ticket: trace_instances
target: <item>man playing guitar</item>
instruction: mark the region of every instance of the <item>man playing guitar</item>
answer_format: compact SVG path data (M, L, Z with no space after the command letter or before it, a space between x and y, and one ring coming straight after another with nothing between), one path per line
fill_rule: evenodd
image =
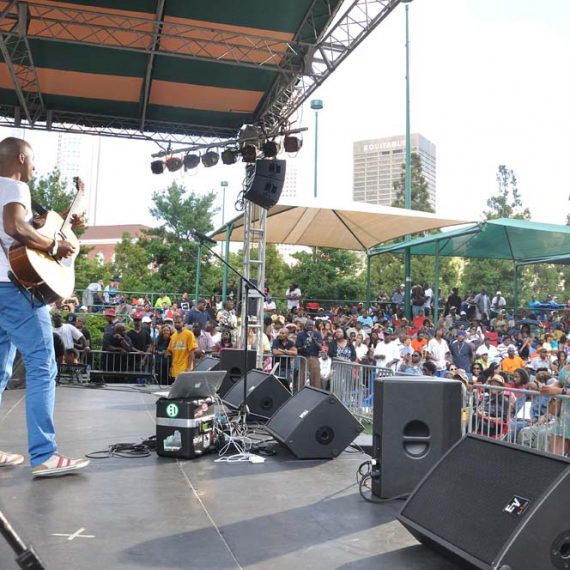
M54 353L51 322L47 305L27 294L26 290L11 282L9 272L8 250L14 243L20 243L30 248L48 253L56 259L66 258L74 254L75 247L67 241L44 236L35 229L33 222L30 191L27 185L34 173L34 158L31 146L24 140L11 137L0 141L0 284L0 398L10 378L16 349L20 351L26 367L26 414L29 452L33 478L60 475L86 467L90 461L86 459L70 459L57 453L53 416L57 367ZM24 456L0 451L0 468L23 464Z

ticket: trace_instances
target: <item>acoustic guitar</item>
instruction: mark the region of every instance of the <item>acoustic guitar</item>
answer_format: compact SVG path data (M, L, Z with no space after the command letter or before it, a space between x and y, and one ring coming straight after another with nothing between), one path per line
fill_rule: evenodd
M40 217L41 221L45 218L43 225L36 230L46 237L65 240L74 245L76 251L68 258L56 259L46 252L30 248L20 244L15 244L10 247L8 256L11 269L17 285L26 289L37 298L47 304L69 297L73 293L75 285L75 275L74 264L80 248L79 241L71 228L71 220L74 214L79 214L79 210L85 194L84 185L80 178L74 177L74 184L77 191L65 219L56 212L48 211Z

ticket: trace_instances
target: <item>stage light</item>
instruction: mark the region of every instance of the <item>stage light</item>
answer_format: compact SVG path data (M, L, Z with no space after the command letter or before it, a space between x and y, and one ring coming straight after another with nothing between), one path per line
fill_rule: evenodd
M241 149L241 153L243 162L250 163L254 163L257 158L257 148L253 145L247 144L249 145L244 145Z
M178 157L173 156L169 156L165 161L166 168L171 172L174 172L182 168L183 164L183 160Z
M301 149L302 145L302 139L294 136L286 136L284 139L284 146L285 152L290 153L296 153Z
M151 170L153 174L162 174L164 171L164 162L161 160L156 160L151 162Z
M252 125L243 125L239 132L239 137L240 148L249 145L258 146L261 138L261 131L259 127Z
M208 168L214 166L218 163L219 159L219 155L217 152L211 151L207 151L202 157L201 159L204 166Z
M225 165L229 165L233 164L237 161L238 151L234 149L225 149L221 154L222 163Z
M183 160L185 170L189 170L197 167L200 163L200 158L198 155L194 154L187 154L184 158L184 162Z
M272 158L276 157L280 149L279 144L275 141L266 141L262 147L262 151L265 158Z

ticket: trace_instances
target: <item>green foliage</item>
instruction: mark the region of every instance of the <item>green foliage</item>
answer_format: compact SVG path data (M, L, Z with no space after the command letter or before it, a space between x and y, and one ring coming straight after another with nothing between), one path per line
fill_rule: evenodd
M104 329L107 324L107 321L104 316L97 314L90 314L83 315L86 317L86 325L85 325L89 332L91 337L91 349L96 350L102 350L102 343L103 333Z
M200 197L193 192L188 193L185 187L174 182L166 189L153 195L153 206L150 213L162 224L157 229L148 231L148 239L140 240L140 245L146 249L150 260L158 270L150 274L149 283L154 290L194 291L198 247L191 236L193 230L205 233L213 229L212 218L216 211L213 206L216 195L212 192ZM211 262L211 256L204 247L201 258L201 282L203 287L213 287L219 277L220 273Z
M365 294L365 276L363 270L364 264L361 256L351 251L328 248L316 248L313 253L301 252L292 255L299 262L291 268L289 281L299 284L303 294L303 299L352 300L363 299Z
M47 209L61 213L69 207L75 194L76 193L67 191L64 182L61 178L61 173L57 167L46 176L32 179L29 184L30 192L33 200L34 199Z
M428 183L423 174L420 155L416 153L411 153L410 169L411 179L411 209L418 211L435 212L429 201L429 196ZM394 189L396 193L392 206L401 208L405 208L405 163L403 163L400 176L400 180L394 181Z
M531 220L530 210L523 207L516 177L513 170L508 168L504 165L499 165L496 177L498 193L487 200L487 205L489 209L484 214L486 219L508 218L523 219Z
M372 258L371 271L372 299L376 298L380 292L384 292L390 297L395 287L404 283L404 261L403 256L388 254L383 254ZM459 258L440 257L440 294L460 284L460 280L462 265ZM412 284L428 282L434 288L435 258L430 256L412 256L411 267Z
M91 283L101 280L107 283L113 274L113 270L111 264L104 264L102 265L94 259L90 259L85 255L81 255L77 257L75 264L75 268L76 290L83 290Z
M466 259L464 267L462 289L465 292L473 292L477 293L484 288L492 299L497 290L501 290L506 299L507 304L512 304L513 299L509 297L508 292L513 292L514 282L514 269L512 261L497 259Z
M150 257L149 253L144 244L134 239L129 232L124 232L121 241L115 248L115 261L113 265L113 273L121 276L121 289L125 291L149 291L151 283L151 273L149 269Z

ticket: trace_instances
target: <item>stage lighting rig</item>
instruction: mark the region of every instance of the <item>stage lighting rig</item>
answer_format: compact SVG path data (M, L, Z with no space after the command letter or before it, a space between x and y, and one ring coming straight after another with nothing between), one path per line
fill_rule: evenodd
M196 168L200 163L200 156L196 154L187 154L184 158L183 162L185 171Z
M235 149L225 149L221 154L222 163L225 165L230 165L236 163L239 153L239 151Z
M265 158L273 158L277 156L280 150L280 145L274 140L266 140L262 146L262 151Z
M164 171L164 161L160 160L156 160L151 162L151 170L153 174L162 174Z
M177 171L182 168L183 164L183 160L178 157L174 156L169 156L165 161L166 168L171 172L173 172Z
M284 137L284 149L286 153L297 153L301 149L302 145L302 139L298 137L289 135Z
M248 163L255 163L257 158L257 149L255 145L250 144L242 146L240 151L242 156L242 161Z
M218 163L219 159L219 155L217 152L213 151L207 151L206 153L202 155L201 160L203 165L207 168L215 166Z

